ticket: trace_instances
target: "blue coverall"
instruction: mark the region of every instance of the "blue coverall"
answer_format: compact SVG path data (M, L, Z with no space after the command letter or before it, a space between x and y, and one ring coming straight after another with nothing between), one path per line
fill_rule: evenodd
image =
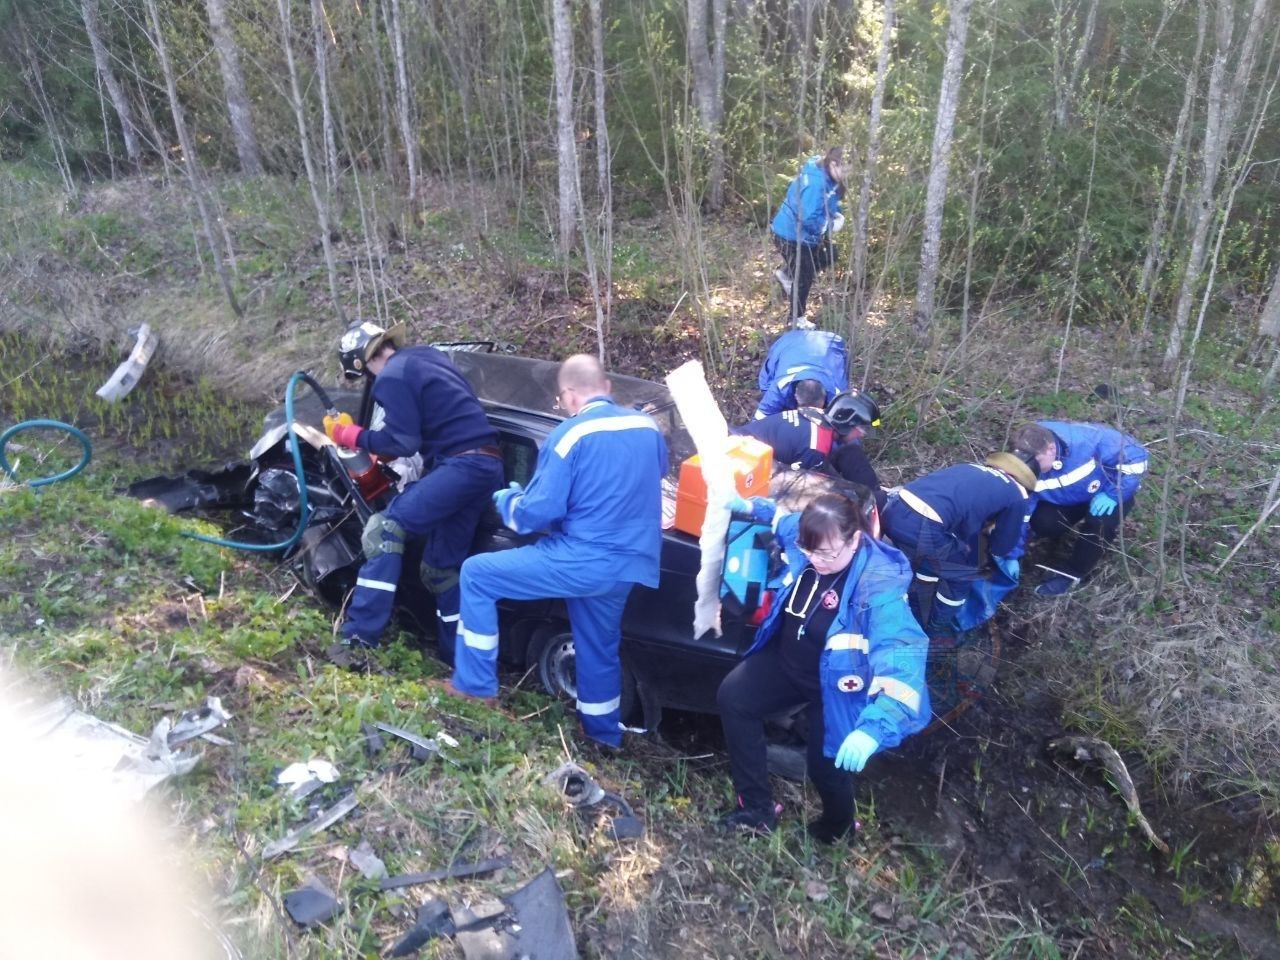
M848 389L846 348L844 339L833 332L818 330L793 330L785 333L772 344L759 374L759 388L763 394L754 414L754 419L762 419L772 414L795 408L794 385L797 380L812 379L823 385L828 403L837 393Z
M1030 515L1029 493L1007 473L983 464L967 463L945 468L910 482L890 497L881 517L884 533L909 557L915 573L910 594L914 610L930 636L942 636L956 630L955 616L968 596L971 583L980 577L980 536L989 522L994 524L986 544L989 557L1008 557L1022 540Z
M1078 580L1087 576L1105 553L1105 543L1114 538L1122 518L1131 512L1132 504L1148 465L1148 453L1138 440L1113 428L1100 424L1045 421L1039 424L1054 434L1059 456L1050 469L1040 476L1032 502L1031 531L1039 536L1056 537L1064 535L1079 523L1080 529L1072 554L1060 572ZM1119 506L1113 513L1096 516L1089 514L1089 504L1098 493L1106 494Z
M793 317L803 316L806 311L808 294L816 272L830 265L835 258L829 232L834 220L841 212L840 200L844 189L824 168L821 157L813 157L807 161L791 184L771 224L773 241L794 280L791 295Z
M382 458L395 458L420 453L428 472L395 497L384 513L375 515L366 531L366 561L361 567L342 631L345 643L375 646L391 615L407 537L423 538L423 568L427 586L435 595L440 650L447 660L453 650L458 616L458 566L468 553L478 524L493 491L502 485L503 467L497 452L497 436L467 380L443 352L423 345L396 350L374 382L371 395L386 415L382 427L360 432L358 446Z
M815 469L825 464L832 450L834 438L832 429L823 422L822 411L816 408L785 410L731 429L732 434L751 436L770 446L774 453L774 462L791 466L797 469Z
M821 741L809 743L808 774L822 797L825 820L852 819L852 778L831 763L848 734L858 729L873 738L882 750L891 748L927 726L932 718L925 676L929 644L904 599L912 574L906 557L893 546L864 535L843 584L836 613L822 642L818 681L820 711L810 713L812 729L822 728ZM767 677L749 676L754 657L767 661L792 591L808 562L796 546L800 514L793 513L780 518L775 525L788 565L781 589L744 659L722 684L718 700L730 755L731 775L742 806L757 809L771 806L763 730L763 717L801 701L780 672L770 682ZM774 505L770 500L752 499L752 514L766 523ZM765 663L771 674L778 665Z
M565 598L575 645L578 713L587 736L612 746L621 745L619 721L621 670L618 651L623 609L633 585L658 586L661 545L661 481L668 468L665 439L651 418L601 395L553 430L540 450L535 473L527 489L507 501L503 521L517 533L547 532L531 545L469 557L462 566L461 641L457 648L453 683L459 691L479 697L497 694L498 599Z

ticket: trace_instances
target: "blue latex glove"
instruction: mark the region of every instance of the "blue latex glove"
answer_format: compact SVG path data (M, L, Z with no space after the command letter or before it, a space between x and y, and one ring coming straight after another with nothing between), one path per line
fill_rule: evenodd
M751 502L739 496L735 496L728 501L727 505L731 512L735 514L751 515L753 511Z
M1094 516L1108 516L1115 512L1118 504L1116 500L1106 493L1100 491L1094 495L1090 503L1090 514Z
M995 557L994 562L998 569L1009 579L1016 582L1020 577L1020 562L1017 558L1009 557Z
M492 496L493 503L503 523L509 527L513 527L511 512L513 508L513 501L524 492L520 483L512 481L509 486L495 492Z
M861 730L856 730L847 735L837 752L834 762L837 768L851 772L861 772L870 756L878 749L879 744L877 740Z

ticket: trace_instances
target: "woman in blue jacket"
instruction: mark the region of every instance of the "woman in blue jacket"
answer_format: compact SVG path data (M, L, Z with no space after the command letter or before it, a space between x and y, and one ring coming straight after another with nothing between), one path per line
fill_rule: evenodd
M833 147L823 155L810 158L790 185L783 201L771 224L773 242L785 265L774 273L791 303L792 326L803 328L811 327L812 323L806 319L807 298L815 275L834 261L834 248L831 235L843 225L840 201L844 191L845 168L842 147Z
M809 835L828 844L848 833L853 824L853 773L860 772L870 756L880 749L893 748L928 724L932 715L924 675L929 642L910 612L905 596L913 573L903 553L873 537L869 525L874 500L867 494L853 498L837 492L819 496L800 513L784 516L774 524L789 564L783 585L749 652L722 682L717 697L738 803L720 822L728 827L768 833L776 827L778 810L773 801L766 764L765 718L788 708L806 704L809 724L807 771L822 801L822 816L806 825ZM756 519L767 520L775 508L771 501L756 499L749 506Z

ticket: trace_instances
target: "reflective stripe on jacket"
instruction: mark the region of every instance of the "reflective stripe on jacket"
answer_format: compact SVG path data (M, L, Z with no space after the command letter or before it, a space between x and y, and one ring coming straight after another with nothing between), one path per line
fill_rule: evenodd
M1140 441L1104 424L1045 421L1039 424L1053 433L1058 444L1058 457L1051 470L1041 475L1036 486L1036 499L1064 506L1088 503L1098 491L1106 493L1118 502L1128 501L1136 494L1148 465L1148 454Z

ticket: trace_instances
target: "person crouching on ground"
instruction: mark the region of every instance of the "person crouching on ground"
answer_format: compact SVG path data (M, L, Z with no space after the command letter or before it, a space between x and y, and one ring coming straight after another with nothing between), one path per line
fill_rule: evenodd
M842 147L832 147L823 155L810 158L790 185L782 203L771 224L773 243L785 265L774 273L790 303L791 326L801 330L814 326L806 317L808 295L816 273L832 264L835 258L833 234L843 226L844 219L840 207L846 173Z
M557 402L570 416L552 431L540 450L534 475L526 490L515 484L493 496L502 521L519 534L548 533L528 546L473 556L462 565L460 636L452 682L454 693L487 699L497 695L498 599L565 598L574 639L578 713L586 736L611 747L621 746L620 715L621 667L618 653L623 610L634 583L657 587L662 536L661 481L668 468L665 439L653 420L638 411L618 406L611 400L611 386L599 362L592 356L576 355L566 359L559 369Z
M822 801L822 815L805 827L819 842L832 842L849 833L854 823L853 777L876 751L896 746L928 724L932 715L924 675L929 642L910 612L905 596L912 573L904 554L870 535L868 524L873 502L868 492L830 493L819 496L800 513L785 516L775 525L788 563L789 586L780 593L743 660L723 679L717 698L738 806L721 819L722 826L769 833L777 826L777 814L768 780L764 719L789 707L807 704L809 721L807 771ZM758 519L767 520L774 510L772 502L760 499L734 505L749 508Z

